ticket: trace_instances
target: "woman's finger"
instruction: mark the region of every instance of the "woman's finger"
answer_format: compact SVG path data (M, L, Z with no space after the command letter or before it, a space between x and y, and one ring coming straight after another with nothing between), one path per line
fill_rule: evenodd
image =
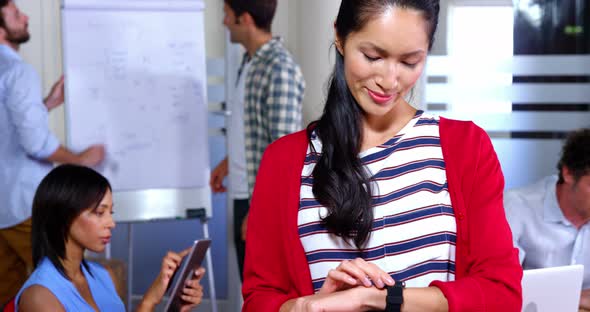
M206 271L205 268L201 267L200 267L194 272L194 276L197 278L194 278L194 280L199 281L202 279Z
M360 268L365 274L372 284L379 288L384 288L386 284L393 284L393 280L389 276L389 274L381 269L377 265L368 262L360 258L356 258L351 262L356 266Z
M191 251L192 247L188 247L190 248L187 248L178 253L178 255L180 258L181 259L185 257L183 256L189 255L187 254Z
M170 260L177 264L179 264L182 260L183 256L181 256L181 254L174 253L176 252L169 251L164 258L165 259Z
M165 257L162 262L163 266L163 267L167 268L171 268L173 269L177 267L177 264L173 259Z
M196 297L202 297L203 294L202 289L196 288L192 288L187 287L183 288L183 294L186 295Z
M344 271L341 271L333 269L328 272L328 278L332 278L333 280L341 282L352 286L356 286L358 283L357 279L356 279Z
M359 266L358 261L352 260L354 261L345 260L338 266L337 270L343 271L350 275L359 281L359 285L360 284L366 287L371 287L372 285L371 281L369 278L367 273Z
M183 305L180 310L180 312L188 312L195 308L201 301L202 300L198 300L198 302L187 304Z
M202 299L202 295L200 296L197 295L197 296L183 294L181 297L185 302L195 304L200 303Z

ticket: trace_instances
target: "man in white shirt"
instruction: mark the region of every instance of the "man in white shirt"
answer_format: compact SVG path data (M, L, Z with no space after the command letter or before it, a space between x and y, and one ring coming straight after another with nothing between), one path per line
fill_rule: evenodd
M43 100L41 92L41 82L33 67L23 61L18 52L20 45L29 41L28 17L18 9L12 0L0 0L0 190L0 307L16 294L32 268L31 231L31 218L33 196L42 178L51 170L53 162L72 163L89 166L93 166L101 162L104 156L104 147L99 145L92 146L79 154L73 153L61 145L55 135L50 131L48 121L48 111L63 103L64 99L64 82L63 77L53 87L49 95Z
M519 250L519 256L523 269L532 269L577 264L583 264L585 268L580 307L580 311L590 311L590 129L581 129L570 134L562 150L562 155L557 167L559 171L558 175L550 176L532 185L505 192L504 203L508 220L512 229L514 244Z
M244 90L245 78L248 67L247 56L244 55L238 72L235 76L227 75L230 82L235 83L230 91L226 100L227 109L231 112L226 122L228 147L227 156L212 170L210 181L210 185L214 193L224 192L228 191L228 200L232 201L233 211L233 219L234 239L240 276L242 278L243 267L245 254L245 244L242 233L242 229L243 221L248 212L249 206L249 198L245 151L244 134ZM227 175L228 181L227 188L223 184L223 180Z
M287 134L301 130L302 106L305 84L300 68L284 45L280 37L272 37L271 26L277 6L277 0L224 0L224 23L230 34L230 41L242 45L246 52L239 72L238 91L234 99L238 106L230 106L232 115L228 129L229 149L228 158L224 159L212 172L210 182L213 192L222 192L226 189L222 186L223 177L229 173L230 194L236 194L231 189L232 185L241 191L245 185L247 198L252 194L260 161L267 146L275 140ZM244 243L247 224L248 199L234 198L234 224L236 245L241 276L243 271L243 267L245 247ZM243 180L243 165L245 166L246 180Z

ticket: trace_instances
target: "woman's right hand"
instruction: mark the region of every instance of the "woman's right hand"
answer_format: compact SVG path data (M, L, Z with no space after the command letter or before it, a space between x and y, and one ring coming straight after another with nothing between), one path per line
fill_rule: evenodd
M384 288L386 286L393 286L395 283L389 274L381 269L375 264L367 262L361 258L357 258L355 259L342 261L338 267L329 271L324 284L317 294L328 294L352 288L358 286L370 287L374 286L380 289Z
M160 303L172 278L173 275L180 265L183 258L190 252L190 248L188 248L178 253L170 251L166 254L162 261L161 269L158 275L143 297L138 309L138 311L152 311L156 305ZM202 275L205 271L198 271Z

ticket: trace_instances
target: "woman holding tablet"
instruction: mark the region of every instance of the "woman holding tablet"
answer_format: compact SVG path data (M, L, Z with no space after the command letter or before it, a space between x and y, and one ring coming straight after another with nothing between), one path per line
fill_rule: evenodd
M107 179L92 169L74 165L61 165L52 170L42 181L37 189L33 203L32 230L33 261L35 270L19 292L15 301L16 311L124 311L125 307L115 290L113 278L105 268L98 264L84 260L84 251L102 252L109 241L114 227L111 187ZM160 273L143 297L136 311L153 311L156 305L161 301L174 273L189 249L179 253L169 252L163 259ZM192 279L186 283L182 298L184 302L181 311L188 311L200 303L203 294L200 281L205 271L201 267Z

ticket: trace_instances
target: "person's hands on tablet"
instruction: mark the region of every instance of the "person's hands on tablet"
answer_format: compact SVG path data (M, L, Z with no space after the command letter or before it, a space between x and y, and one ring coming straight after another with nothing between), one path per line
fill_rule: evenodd
M203 295L203 289L200 281L205 273L205 269L201 266L194 274L190 281L187 281L185 286L183 289L183 293L182 298L185 303L182 306L180 310L182 312L190 311L199 304L201 303Z
M172 279L174 273L179 267L183 258L190 252L191 248L187 248L179 253L170 252L163 258L160 273L145 294L139 306L138 311L153 311L154 307L160 303ZM188 311L200 303L203 295L203 290L200 281L205 272L205 269L201 267L196 271L190 281L188 281L183 290L182 300L187 303L182 306L181 311Z

